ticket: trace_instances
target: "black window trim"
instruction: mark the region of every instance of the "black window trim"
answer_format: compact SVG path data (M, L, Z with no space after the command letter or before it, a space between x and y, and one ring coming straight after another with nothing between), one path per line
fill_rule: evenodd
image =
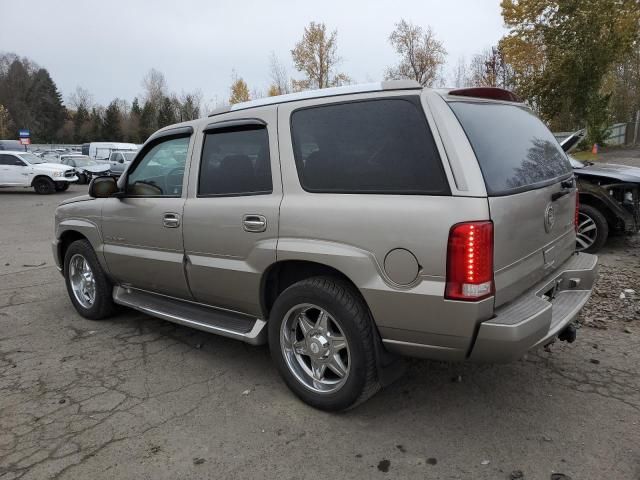
M137 153L130 166L121 177L122 183L120 186L122 192L119 196L123 198L181 198L184 193L184 187L181 195L132 195L127 192L128 177L145 157L150 150L160 143L174 139L185 138L191 138L194 130L190 125L183 127L179 127L157 132L150 136L141 149ZM185 161L185 172L189 158L189 145L187 148L187 157ZM184 184L184 176L183 181Z
M296 170L300 187L307 193L318 194L372 195L414 195L440 197L445 196L452 196L451 188L435 138L434 134L429 123L421 103L419 94L408 94L406 95L395 95L363 98L353 100L333 102L323 102L312 105L305 106L292 110L289 115L289 127L291 142ZM442 175L444 182L445 189L441 192L435 193L427 193L423 191L416 191L404 190L400 191L388 190L379 191L375 190L364 191L342 190L310 189L303 184L300 167L298 159L298 148L296 145L293 133L293 117L296 112L305 110L337 105L381 101L383 100L396 100L407 101L417 108L427 130L434 144L434 150L437 156L437 163Z
M273 192L273 174L271 166L271 149L268 126L267 122L257 118L248 118L244 119L237 119L225 120L208 124L203 130L203 135L198 168L198 176L196 186L196 198L211 198L234 197L239 197L263 195L271 195ZM200 183L202 171L204 148L207 134L211 134L226 133L232 131L255 130L265 129L267 131L267 142L269 161L269 168L271 175L271 189L262 191L212 194L200 194Z
M28 166L29 164L22 159L17 155L10 153L0 153L0 155L11 157L15 160L16 160L22 163L18 164L15 163L11 165L3 165L6 166Z

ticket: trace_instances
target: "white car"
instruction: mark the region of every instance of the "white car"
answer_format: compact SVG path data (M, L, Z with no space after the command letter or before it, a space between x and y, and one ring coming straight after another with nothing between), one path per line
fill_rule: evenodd
M64 165L52 163L48 163L43 159L31 153L16 151L1 151L0 156L0 187L33 187L37 194L48 194L58 191L66 191L70 183L79 181L74 168Z

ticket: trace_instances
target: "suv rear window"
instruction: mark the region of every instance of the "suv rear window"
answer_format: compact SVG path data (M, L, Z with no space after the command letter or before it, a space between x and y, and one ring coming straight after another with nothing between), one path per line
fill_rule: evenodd
M291 125L295 159L302 187L310 192L449 195L450 191L434 141L416 95L415 99L401 98L363 101L326 105L301 109L292 113Z
M462 126L473 148L483 174L488 194L492 196L506 195L545 186L571 174L572 168L565 154L553 135L537 116L529 109L522 106L493 103L451 102L449 104Z

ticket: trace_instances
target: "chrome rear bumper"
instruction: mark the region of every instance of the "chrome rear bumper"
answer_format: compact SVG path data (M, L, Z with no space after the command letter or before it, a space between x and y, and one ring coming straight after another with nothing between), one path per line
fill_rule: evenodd
M597 275L597 256L583 253L573 255L559 268L529 291L510 303L497 309L493 318L481 323L469 359L473 361L490 362L507 362L521 357L530 349L550 342L569 324L576 319L581 309L590 297Z

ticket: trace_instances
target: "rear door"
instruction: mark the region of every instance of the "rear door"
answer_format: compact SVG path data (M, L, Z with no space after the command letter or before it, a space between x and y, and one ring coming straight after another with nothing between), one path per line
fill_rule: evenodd
M519 104L465 100L449 102L472 145L485 181L491 218L494 223L494 261L496 292L496 306L506 303L549 274L567 259L575 250L575 235L574 226L576 190L570 163L553 135L531 110Z
M276 105L227 115L220 119L213 118L211 123L203 128L194 157L194 166L189 186L190 192L184 209L184 244L186 259L186 272L191 290L196 301L252 315L261 315L259 296L261 278L265 269L276 260L276 247L278 236L279 209L282 196L278 148Z

